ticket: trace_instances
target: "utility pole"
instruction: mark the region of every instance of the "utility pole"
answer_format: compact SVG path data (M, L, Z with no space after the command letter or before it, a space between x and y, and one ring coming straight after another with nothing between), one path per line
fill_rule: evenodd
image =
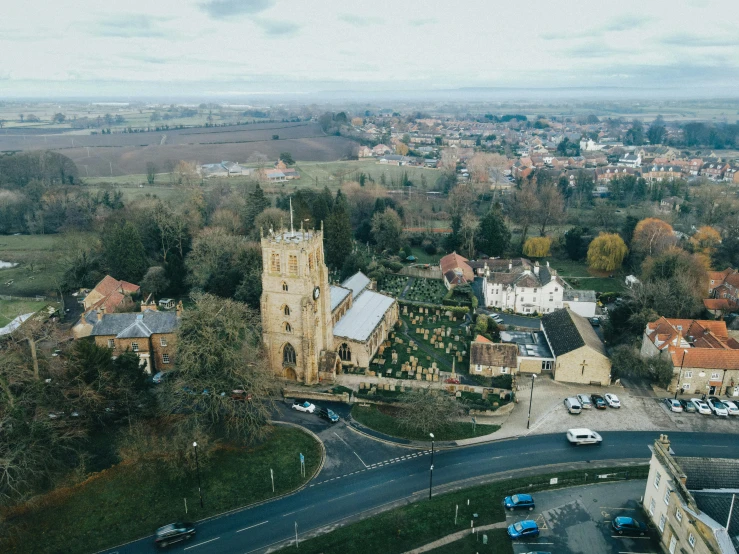
M429 493L429 500L431 500L432 494L433 471L434 467L434 438L435 438L433 433L429 433L430 438L431 436L432 442L431 457L430 470Z
M197 446L198 448L197 442L193 442L193 446L195 451L195 455L196 467L198 482L198 488L201 508L204 507L202 491L200 474L199 467L198 455Z
M533 400L533 394L534 384L536 376L536 374L532 374L531 390L530 397L530 401L528 413L527 426L527 431L530 427L530 421L531 411Z

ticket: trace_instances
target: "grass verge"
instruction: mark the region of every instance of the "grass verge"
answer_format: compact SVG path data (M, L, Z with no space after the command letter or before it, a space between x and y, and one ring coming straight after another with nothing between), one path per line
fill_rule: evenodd
M474 535L470 534L464 538L432 550L430 552L434 554L513 554L512 542L507 535L506 529L491 529L493 530L483 531ZM487 545L483 544L483 535L487 535L488 541Z
M593 469L556 472L504 480L435 496L430 500L424 499L409 505L394 509L337 529L332 532L299 542L300 554L363 553L381 552L387 554L404 552L430 543L449 535L469 528L474 513L479 514L474 525L481 526L504 521L506 516L501 504L503 497L525 490L527 493L593 483L595 475ZM629 468L598 468L599 482L630 479L646 479L649 469L648 464ZM465 550L469 545L458 541L433 552L511 552L510 539L493 531L487 531L488 535L493 534L493 543L500 543L500 550ZM289 552L295 549L294 544L280 551ZM455 510L458 505L457 524L454 525ZM551 485L551 479L557 477L556 485ZM460 549L452 548L459 543Z
M160 465L120 464L97 474L79 485L56 491L23 506L7 511L3 515L10 528L4 540L0 540L0 551L23 553L52 553L56 554L93 552L150 534L159 526L177 520L194 521L286 493L300 486L306 481L299 473L299 453L305 454L307 478L313 474L320 462L321 454L320 446L313 437L295 428L275 426L266 442L254 448L221 448L201 470L204 507L200 509L196 476L194 472L179 476L171 475ZM275 493L271 490L270 469L274 469ZM185 500L189 510L185 514Z
M400 422L394 415L399 409L392 406L380 406L372 405L365 407L357 404L352 408L351 415L358 422L378 432L394 437L412 440L428 441L428 434L419 431L411 430L401 426ZM471 438L491 434L498 430L501 426L495 425L487 425L477 424L473 433L472 423L460 422L453 422L445 429L433 432L437 441L445 441Z

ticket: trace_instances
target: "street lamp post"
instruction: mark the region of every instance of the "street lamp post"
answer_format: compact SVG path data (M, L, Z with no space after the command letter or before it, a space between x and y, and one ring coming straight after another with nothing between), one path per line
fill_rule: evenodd
M678 379L675 392L674 399L677 399L677 396L680 389L681 383L681 379L683 367L685 356L687 352L686 348L683 353Z
M531 386L530 401L528 413L527 425L527 429L529 429L530 425L531 407L532 409L533 395L534 383L536 376L535 374L532 374L532 381Z
M202 491L200 474L199 469L198 452L197 447L198 447L197 442L193 442L193 445L195 453L196 469L198 481L198 488L201 508L204 507Z
M432 440L431 458L430 469L429 493L429 500L431 500L432 492L433 473L434 465L434 438L435 438L433 433L429 433L429 435Z

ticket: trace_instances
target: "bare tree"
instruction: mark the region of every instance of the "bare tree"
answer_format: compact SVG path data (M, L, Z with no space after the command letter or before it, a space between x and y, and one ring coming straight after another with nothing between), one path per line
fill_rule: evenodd
M400 417L401 424L405 427L425 434L434 431L439 431L448 427L461 413L461 409L456 399L444 391L427 388L414 388L411 392L404 394L402 399L403 407Z
M547 185L540 188L538 196L539 218L538 220L540 236L545 236L547 227L562 222L565 218L565 209L564 200L561 193L555 185Z

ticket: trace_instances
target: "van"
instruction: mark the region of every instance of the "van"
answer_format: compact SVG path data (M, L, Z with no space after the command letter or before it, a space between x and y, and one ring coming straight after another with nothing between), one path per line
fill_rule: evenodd
M582 406L576 397L569 397L564 400L564 404L566 408L570 414L580 414L582 410Z
M598 433L588 429L582 428L570 429L567 432L567 439L570 443L575 445L592 444L599 444L602 442L602 438Z

